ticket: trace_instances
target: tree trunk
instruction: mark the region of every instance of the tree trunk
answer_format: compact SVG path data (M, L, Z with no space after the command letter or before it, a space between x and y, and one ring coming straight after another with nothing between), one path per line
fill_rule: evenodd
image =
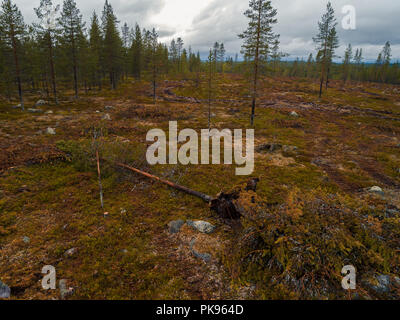
M254 126L255 110L256 106L257 88L258 74L259 54L260 39L261 25L261 2L260 0L258 16L257 36L256 49L254 63L254 75L252 99L251 118L251 124L252 128Z
M22 88L20 72L19 65L19 61L17 51L17 45L14 33L14 29L12 25L11 28L11 37L12 41L13 53L15 64L16 72L16 76L18 88L18 92L22 110L24 110L24 105Z
M77 67L76 51L75 46L75 41L73 36L72 41L72 51L73 65L74 83L75 98L77 99L79 98L78 87Z
M58 104L57 90L56 83L55 70L54 66L53 53L53 48L52 41L50 33L48 35L48 40L49 58L50 68L53 91L55 103L57 106Z

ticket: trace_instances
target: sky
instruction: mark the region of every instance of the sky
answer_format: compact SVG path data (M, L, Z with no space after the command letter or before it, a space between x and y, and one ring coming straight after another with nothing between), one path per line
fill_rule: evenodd
M136 23L148 29L155 27L159 34L162 42L169 43L172 38L182 37L186 47L191 46L194 51L200 51L203 57L215 41L224 43L228 55L233 56L240 52L241 42L237 35L245 30L248 22L243 13L248 7L248 0L109 0L120 22L121 27L124 22L133 27ZM400 0L331 0L332 4L335 10L338 23L338 32L340 39L340 47L337 51L339 61L343 55L346 47L350 42L356 48L363 48L363 55L366 61L375 61L385 42L390 41L392 48L393 61L400 60ZM280 35L282 51L289 54L290 59L301 58L306 59L310 53L315 53L315 46L312 40L318 31L317 24L325 10L327 1L318 0L272 0L272 6L278 10L278 23L274 27L274 31ZM104 4L104 0L75 0L85 19L88 23L94 9L100 15ZM36 22L33 8L39 5L40 0L14 0L24 15L26 23ZM342 26L342 20L347 16L341 11L346 4L354 7L356 15L356 21L355 30L345 30ZM55 4L61 4L62 0L53 0Z

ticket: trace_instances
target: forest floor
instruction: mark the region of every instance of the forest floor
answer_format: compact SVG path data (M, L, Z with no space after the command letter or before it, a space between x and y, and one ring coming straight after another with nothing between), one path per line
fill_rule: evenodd
M0 100L0 280L11 288L11 299L60 299L60 290L42 290L42 266L51 265L56 268L57 280L67 279L68 299L293 299L399 298L400 280L400 86L332 82L331 87L321 100L317 98L318 84L308 80L284 78L268 79L262 81L255 123L255 146L274 145L270 150L257 149L253 176L260 178L256 196L267 206L288 215L300 208L302 217L292 217L280 227L295 226L298 233L274 231L274 246L267 250L278 259L263 260L267 254L248 260L259 248L242 255L233 251L246 226L237 228L223 222L202 201L102 162L105 208L101 210L92 135L93 127L100 128L103 134L98 142L102 157L127 163L211 196L246 182L248 178L235 175L235 165L170 165L151 167L145 162L146 134L152 128L168 129L168 121L177 120L179 130L186 128L199 130L207 127L208 106L203 99L206 95L193 81L172 80L159 83L157 104L153 104L149 84L127 80L117 91L91 92L77 100L66 98L72 93L64 92L59 105L48 104L34 108L39 95L27 96L26 108L42 109L39 114L12 108L12 103ZM217 98L212 107L212 127L220 129L248 128L250 106L246 81L238 75L224 75L219 78ZM339 222L334 226L328 225L319 209L328 207L344 214L347 210L360 216L360 224L347 229ZM168 223L176 219L208 221L217 227L213 234L203 234L186 225L176 234L169 233ZM353 263L359 270L357 294L350 295L341 288L341 267ZM324 287L311 270L323 271L321 265L338 280L336 286L330 279ZM300 233L299 224L311 223L305 208L318 211L318 231L309 225ZM306 241L324 234L337 235L329 244ZM212 260L204 261L193 253L193 238L197 252L210 254ZM374 186L382 187L382 193L368 190ZM391 280L389 285L382 283L380 276ZM302 262L298 262L298 248L303 253ZM46 128L54 128L56 134L49 134ZM288 246L295 237L297 246ZM302 285L291 285L302 279ZM259 270L261 260L266 264Z

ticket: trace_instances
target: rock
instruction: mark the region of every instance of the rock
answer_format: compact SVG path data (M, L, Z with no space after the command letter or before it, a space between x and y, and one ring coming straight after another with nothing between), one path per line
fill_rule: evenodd
M390 283L391 283L389 275L385 275L381 274L376 276L371 280L373 281L367 281L366 284L369 288L376 292L376 293L381 294L389 293L390 291Z
M281 144L269 143L265 143L267 144L263 144L256 147L256 152L260 152L258 153L265 151L270 152L274 152L279 150L282 149L282 145Z
M378 194L383 196L384 194L383 189L378 186L374 186L370 188L369 191L369 192Z
M216 114L215 113L211 113L210 116L211 118L215 118L216 116Z
M11 289L5 284L0 280L0 299L6 299L10 298L11 293Z
M209 234L213 233L215 231L216 227L209 223L208 222L199 220L197 221L188 220L186 223L187 223L187 225L195 229L200 232L204 233Z
M108 110L112 110L115 108L112 106L105 106L105 109Z
M94 111L97 113L100 113L100 111L98 110Z
M74 288L70 287L68 289L67 284L67 280L65 279L61 279L59 282L59 286L61 299L65 299L67 297L73 294L74 292Z
M285 145L282 148L283 152L289 153L292 152L296 152L298 149L299 148L295 146L291 146Z
M102 120L111 121L111 116L109 114L105 114L102 118Z
M11 107L14 109L22 109L22 105L21 104L19 104Z
M43 110L39 109L32 108L28 108L27 111L31 113L43 113Z
M30 242L30 238L26 236L23 237L23 242L27 244L31 243Z
M56 133L54 128L49 127L46 129L46 133L50 135L55 135Z
M202 253L198 252L193 248L195 244L195 239L192 239L190 243L190 249L193 254L195 257L200 259L207 263L209 263L211 260L211 255L207 253Z
M64 256L72 256L77 252L77 248L70 248L72 249L68 249L64 254Z
M291 113L290 111L290 116L293 117L299 117L298 113L294 111L292 111Z
M50 110L46 112L44 113L46 114L53 114L53 112L54 111Z
M38 106L42 106L47 104L46 101L45 101L41 99L42 100L38 100L35 105L37 107Z
M181 228L184 224L185 222L182 220L177 220L169 222L168 226L169 228L169 232L172 234L179 233L179 232Z

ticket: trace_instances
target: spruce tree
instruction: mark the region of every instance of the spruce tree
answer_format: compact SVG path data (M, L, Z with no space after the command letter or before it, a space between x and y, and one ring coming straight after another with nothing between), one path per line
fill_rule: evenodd
M82 20L82 16L74 0L64 0L60 18L58 19L61 29L61 35L60 39L62 44L64 48L67 52L66 56L70 58L70 64L72 68L73 74L73 85L75 94L75 98L78 99L79 95L78 86L78 58L80 54L80 44L84 45L84 40L83 42L85 24Z
M121 71L122 53L123 55L122 41L117 27L118 21L113 11L112 6L108 2L108 0L106 0L103 11L102 16L102 22L103 44L104 42L103 51L103 62L105 70L108 73L111 87L114 91L117 87L118 79L120 75Z
M54 45L55 39L59 32L57 28L55 23L56 21L55 17L59 9L60 5L53 6L52 0L41 0L39 7L34 9L36 14L40 21L40 23L35 25L37 31L41 40L47 51L49 66L50 64L50 73L53 92L55 103L58 104L57 88L56 81L55 69L54 60Z
M142 34L140 28L138 24L136 24L134 33L134 37L132 43L131 51L132 59L132 72L134 77L139 80L141 79L141 75L143 67L143 43Z
M18 7L9 0L3 0L1 5L0 18L0 35L5 46L6 47L11 48L14 62L16 82L17 82L19 98L22 109L24 109L24 104L22 86L21 72L20 67L20 52L24 36L25 36L26 26L25 26L23 17Z
M254 121L257 95L259 71L262 63L266 61L271 50L271 46L276 37L272 29L273 25L277 23L276 14L277 16L277 10L273 8L270 0L250 0L249 4L250 8L243 14L250 20L247 28L239 37L244 40L242 47L242 52L244 55L246 60L249 61L252 67L252 96L251 119L251 126L254 126Z
M102 50L103 46L100 26L97 14L94 11L91 20L91 24L89 32L89 43L90 53L89 51L90 75L91 81L93 85L97 85L101 91L102 85L102 69L101 65L102 59Z

